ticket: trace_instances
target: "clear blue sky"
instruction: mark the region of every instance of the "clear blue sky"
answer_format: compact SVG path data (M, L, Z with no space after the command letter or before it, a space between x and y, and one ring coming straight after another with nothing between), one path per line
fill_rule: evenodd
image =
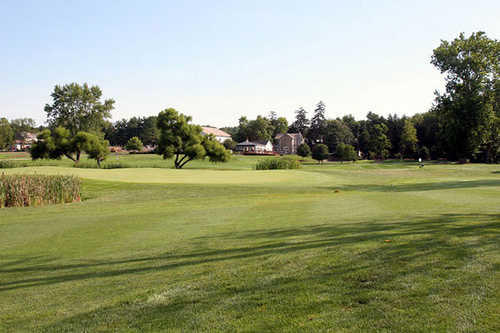
M452 39L462 32L485 31L490 38L500 39L500 1L332 1L251 0L217 1L93 1L44 1L0 0L0 118L31 117L42 123L46 118L42 107L48 102L54 85L72 82L98 84L106 96L117 100L112 120L135 116L152 115L169 106L193 116L195 123L219 126L236 124L241 114L253 118L259 114L266 115L271 109L292 121L296 109L303 105L309 112L320 99L327 104L327 115L332 118L350 113L360 120L370 110L383 115L394 113L409 115L427 111L433 100L433 90L443 88L443 77L429 62L433 49L439 45L441 39Z

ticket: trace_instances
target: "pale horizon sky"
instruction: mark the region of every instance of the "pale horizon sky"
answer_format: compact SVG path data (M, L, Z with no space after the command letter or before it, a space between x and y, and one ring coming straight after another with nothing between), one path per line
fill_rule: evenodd
M173 107L185 114L193 116L194 123L218 126L235 126L242 114L251 119L273 110L292 121L295 110L302 106L311 113L319 99L325 102L327 117L334 118L352 113L357 119L363 119L369 111L386 116L393 113L410 115L427 111L433 103L435 89L444 90L443 76L430 63L432 51L443 40L451 40L463 31L466 35L478 31L485 31L489 38L500 39L500 2L493 1L266 1L44 1L0 0L0 117L13 118L30 117L41 123L45 121L44 105L51 102L50 95L55 85L74 82L100 85L105 98L116 99L113 121L134 116L151 116L168 107Z

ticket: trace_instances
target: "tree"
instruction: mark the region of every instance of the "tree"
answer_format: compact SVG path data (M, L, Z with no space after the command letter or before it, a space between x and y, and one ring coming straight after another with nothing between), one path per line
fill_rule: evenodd
M486 144L494 128L497 116L495 112L496 95L495 88L498 84L500 71L500 41L489 39L484 32L471 33L467 39L462 32L457 38L450 42L442 40L439 47L433 50L431 63L446 75L446 91L442 94L436 92L436 100L434 111L438 114L447 151L450 158L455 159L465 159L474 158L480 150L482 145Z
M418 139L417 138L416 130L412 122L407 118L404 122L404 126L402 132L400 142L400 149L401 157L408 155L414 155L416 151Z
M355 161L357 157L354 147L351 145L341 143L337 145L336 154L338 159L342 161Z
M14 139L14 132L9 122L6 118L0 118L0 150L6 149L13 143Z
M270 120L273 131L272 136L273 138L277 136L276 135L280 134L285 133L288 131L288 122L286 118L284 117L278 117L278 118Z
M369 145L370 147L370 151L373 152L376 158L383 159L387 158L391 144L386 134L388 130L387 126L382 123L373 126L372 130L370 134L370 141Z
M129 150L130 151L142 151L144 147L142 142L137 136L133 136L135 137L130 138L127 143L125 147L125 149Z
M29 118L17 118L19 119L14 119L10 122L12 130L13 130L15 139L20 139L20 140L24 139L23 133L25 132L29 132L33 131L36 127L36 123L33 119Z
M56 85L51 96L53 100L52 104L46 104L45 111L47 114L47 119L50 127L55 128L60 126L68 129L72 137L81 131L96 133L101 133L101 128L105 120L111 117L110 111L114 108L114 100L108 99L101 103L102 91L98 86L93 86L89 87L87 83L80 85L76 83L72 83L61 86Z
M292 133L301 133L303 137L306 137L309 124L309 120L307 118L307 111L302 107L299 108L299 109L295 111L296 115L296 119L292 124L288 130Z
M224 147L228 150L234 151L238 143L231 139L226 139L223 143Z
M212 135L204 136L201 134L202 130L200 126L190 124L191 117L180 114L173 108L169 108L160 112L158 116L158 126L160 134L157 153L163 155L164 159L175 157L174 164L176 169L180 169L194 159L201 159L208 157L211 162L225 162L229 160L230 156L230 152L225 149L223 145L216 141Z
M328 147L330 151L335 152L338 144L342 143L351 145L355 143L355 138L350 129L343 121L337 119L335 120L328 120L326 123L326 133L324 142Z
M308 144L304 143L302 143L297 149L297 154L302 157L307 157L311 155L311 150Z
M86 132L80 131L75 136L71 136L70 131L62 127L58 127L53 130L47 129L41 132L37 137L38 141L33 145L30 151L33 160L40 159L59 159L63 156L65 156L77 164L79 162L82 153L87 153L88 157L97 161L98 165L107 157L109 150L107 140L103 140L96 135Z
M257 140L258 141L267 141L272 140L273 134L273 127L270 121L266 118L259 115L256 119L249 122L248 125L248 136L249 140L253 141Z
M312 158L316 160L320 163L322 163L322 161L328 158L329 153L328 148L326 145L322 144L315 144L317 145L313 146L312 153Z
M327 130L327 122L325 116L325 110L326 108L324 103L321 100L316 106L313 117L311 119L310 126L309 130L307 134L308 136L309 142L314 144L316 143L323 142L323 139L326 134Z

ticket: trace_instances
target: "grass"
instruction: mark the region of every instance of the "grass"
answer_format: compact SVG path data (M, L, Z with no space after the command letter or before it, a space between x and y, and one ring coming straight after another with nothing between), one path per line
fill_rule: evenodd
M0 174L0 208L9 207L40 206L40 205L68 203L80 201L80 181L77 177L67 176L33 175L17 175L19 174L10 175Z
M500 190L499 166L493 165L428 164L420 170L415 163L371 163L308 165L299 170L252 171L255 160L243 157L215 170L194 169L178 170L150 168L102 170L52 166L5 169L4 173L74 174L83 178L82 188L83 202L34 208L8 208L0 210L0 331L11 332L209 332L498 332L500 328Z

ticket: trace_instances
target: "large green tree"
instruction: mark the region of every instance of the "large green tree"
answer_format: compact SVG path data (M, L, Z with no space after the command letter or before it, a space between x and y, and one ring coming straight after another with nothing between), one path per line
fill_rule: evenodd
M14 139L14 132L9 122L6 118L0 118L0 149L2 150L7 148L13 143Z
M302 107L299 108L299 109L295 111L296 117L295 121L292 124L288 130L292 133L300 133L304 136L302 137L307 137L307 133L309 128L310 121L307 117L307 111Z
M231 156L229 151L212 136L203 136L201 127L196 125L190 124L191 117L179 113L173 108L163 110L159 113L157 122L160 133L157 152L162 155L164 159L175 157L174 164L177 169L183 168L186 164L195 159L201 159L208 157L211 162L227 162Z
M52 104L46 104L45 108L48 123L51 128L55 128L61 126L69 130L71 135L75 135L80 131L96 133L100 133L106 119L111 117L110 111L114 108L114 99L107 99L101 102L102 94L101 89L97 86L90 86L85 82L82 86L76 83L72 83L61 86L56 85L52 94Z
M467 37L462 33L457 38L450 42L442 41L439 47L434 49L431 63L437 67L442 73L446 74L446 91L442 93L436 93L436 104L434 109L439 116L444 138L446 142L446 149L451 159L458 159L475 158L483 145L487 144L495 127L498 115L495 111L496 89L500 71L500 42L487 37L484 32L476 32Z
M402 157L407 156L413 156L416 152L418 140L415 126L413 124L409 119L405 119L404 124L401 135L400 144L400 153Z
M315 144L323 141L323 140L327 133L327 121L325 115L326 106L321 100L316 106L316 108L310 122L310 127L307 133L308 140L311 144Z
M98 136L90 133L81 131L73 136L68 129L62 127L58 127L52 130L48 129L41 132L37 137L38 141L33 145L30 151L32 159L59 159L63 156L65 156L74 162L78 163L83 153L87 154L89 158L96 160L99 166L103 160L107 157L109 151L108 146L108 141L102 139Z
M327 146L323 144L316 144L312 149L312 158L316 160L320 163L322 163L322 161L328 158L329 153L328 146Z

